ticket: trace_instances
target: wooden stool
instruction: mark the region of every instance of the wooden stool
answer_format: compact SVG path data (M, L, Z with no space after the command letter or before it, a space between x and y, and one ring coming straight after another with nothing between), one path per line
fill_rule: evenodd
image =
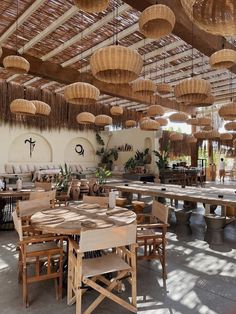
M126 198L118 197L116 199L116 206L123 207L127 204L127 199Z

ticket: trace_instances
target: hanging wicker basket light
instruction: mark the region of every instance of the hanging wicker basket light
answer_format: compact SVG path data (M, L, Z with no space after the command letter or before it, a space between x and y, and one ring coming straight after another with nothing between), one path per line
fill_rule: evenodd
M190 118L186 120L186 123L190 125L194 125L197 126L198 124L198 118Z
M168 6L159 4L158 4L147 7L141 14L139 20L139 28L140 32L144 34L147 38L156 39L158 39L167 35L171 33L174 27L175 23L175 16L173 12Z
M227 120L235 120L236 118L236 102L233 102L226 104L221 107L218 112L219 116L224 119Z
M197 143L197 138L192 135L190 135L186 137L186 142L189 144L193 144Z
M207 137L207 132L205 131L199 131L197 132L196 132L193 134L195 138L201 140L205 140Z
M64 96L66 100L67 101L73 104L82 105L94 104L97 100L99 98L100 92L96 87L88 83L80 82L76 82L65 87L64 92Z
M141 130L150 131L155 131L159 129L160 129L160 124L154 120L149 118L147 118L143 120L140 123L140 128Z
M174 132L172 132L169 137L169 138L171 142L182 141L183 139L183 134Z
M108 83L119 84L123 84L128 83L136 79L139 75L142 69L143 63L141 56L138 52L129 48L118 45L112 45L110 46L101 48L95 51L90 59L90 63L92 74L99 80Z
M160 116L164 115L165 111L163 107L159 105L152 105L148 107L147 112L147 116L152 117Z
M198 120L198 126L211 126L212 122L211 118L205 117L199 117Z
M234 139L233 142L233 147L236 148L236 139Z
M89 13L97 13L103 11L107 8L109 1L110 0L74 0L75 5L78 6L79 9Z
M159 117L155 119L157 123L158 122L162 128L162 126L167 126L168 124L168 120L167 119L162 117Z
M131 128L136 126L136 121L134 120L126 120L125 123L125 127L127 128Z
M34 114L41 116L47 116L49 115L51 111L51 107L46 103L41 101L35 100L30 101L35 105L36 109L36 113Z
M236 35L236 2L233 0L226 0L222 1L216 0L181 0L182 5L185 11L192 22L205 31L215 35L228 36L232 36Z
M211 140L218 139L220 138L220 134L219 132L215 130L210 130L212 131L207 131L206 134L206 138Z
M95 117L95 125L99 126L103 126L112 125L112 118L110 116L106 115L99 115Z
M221 133L220 135L220 139L221 141L225 141L232 140L233 139L233 135L230 133Z
M134 81L131 83L132 89L132 90L135 94L145 96L149 96L153 95L156 90L156 85L152 80L143 78L138 78L138 79Z
M6 56L3 60L3 64L5 69L15 74L27 74L30 68L30 63L24 58L20 56L12 55L8 56Z
M113 105L110 109L110 113L115 116L118 116L123 114L123 107L116 105L114 107Z
M220 69L231 68L235 63L236 65L236 51L232 49L222 49L212 54L209 59L209 62L212 68L216 69Z
M189 78L191 79L186 79L181 81L180 83L175 86L174 93L177 100L177 101L187 103L195 103L200 102L207 98L207 97L210 93L211 89L210 83L207 81L203 79L193 78Z
M23 99L16 99L12 101L10 105L10 110L11 112L16 114L31 115L35 115L36 111L36 107L32 101L30 101Z
M185 105L189 105L193 107L207 107L213 105L214 101L215 101L215 97L214 96L210 94L210 95L207 96L204 100L194 103L195 102L187 104L185 102Z
M214 128L210 125L208 125L203 127L202 126L202 131L212 131L213 129Z
M176 112L178 113L174 113L169 116L169 119L171 122L182 123L186 122L188 118L188 115L183 112Z
M86 124L84 125L94 124L95 120L95 116L91 113L89 112L83 112L79 113L76 117L76 121L80 124L84 124L82 125Z
M229 122L224 125L225 130L230 131L236 131L236 122L234 121L230 122Z
M171 85L166 83L159 83L161 84L157 84L156 88L158 93L161 95L166 95L173 92L173 89Z

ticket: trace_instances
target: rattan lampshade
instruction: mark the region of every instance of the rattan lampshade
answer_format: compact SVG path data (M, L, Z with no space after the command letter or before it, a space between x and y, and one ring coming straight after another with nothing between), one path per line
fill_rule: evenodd
M94 86L88 83L80 82L76 82L65 87L64 92L65 100L73 104L81 105L94 104L97 100L100 94L100 91Z
M198 118L190 118L186 120L186 123L190 125L194 125L197 126L198 124Z
M143 63L141 56L138 52L129 48L118 45L113 45L101 48L95 51L90 59L90 63L92 74L99 80L108 83L119 84L128 83L136 79L139 75L142 69Z
M156 84L151 80L150 79L138 78L137 80L133 81L131 85L132 87L132 91L136 94L144 96L149 96L153 95L156 90Z
M103 126L112 125L112 118L110 116L106 115L99 115L95 117L95 125L99 126Z
M30 67L30 63L24 58L20 56L12 55L4 58L3 61L4 68L11 72L15 74L25 74L29 71Z
M224 105L220 108L218 112L219 116L226 120L235 120L236 118L236 102L232 102L230 103L229 103L225 105Z
M183 139L183 134L179 133L173 132L169 135L171 136L169 137L171 142L182 141Z
M122 115L123 113L123 108L121 106L115 105L116 106L112 106L110 109L110 113L115 116Z
M147 115L150 117L160 116L164 115L165 111L163 107L159 105L152 105L148 107L147 111Z
M0 48L0 58L2 55L3 51L1 47Z
M207 96L204 100L196 102L196 103L194 102L187 104L184 105L189 105L193 107L206 107L210 106L214 103L215 99L215 97L214 96L210 94L210 95Z
M211 126L212 122L213 121L209 118L205 117L199 117L198 120L198 126Z
M103 11L107 8L109 1L110 0L74 0L75 5L79 7L78 8L86 12L91 13L97 13Z
M169 119L171 122L182 123L186 122L188 118L188 115L182 112L176 112L178 113L174 113L169 116Z
M232 140L233 139L233 135L230 133L223 133L221 134L220 135L220 139L221 141L225 141Z
M197 138L196 138L192 135L190 135L186 137L186 141L188 144L192 144L197 143Z
M159 4L157 4L146 8L141 14L139 20L139 28L140 32L144 34L147 38L158 39L171 33L174 27L175 23L175 16L172 10L167 6Z
M231 49L222 49L212 54L209 59L209 62L212 68L216 69L220 69L229 68L236 64L236 51Z
M32 101L36 108L36 113L34 114L41 116L47 116L49 115L51 111L51 107L46 103L41 101L36 100L32 100Z
M181 0L182 5L186 13L193 23L205 31L215 35L232 36L236 34L236 2L233 0L222 0L224 1L216 0Z
M31 115L35 115L36 111L36 107L32 101L30 101L23 99L16 99L11 102L10 107L11 112L16 114Z
M159 117L155 119L160 125L162 127L163 126L167 126L168 124L168 120L167 119L162 117Z
M159 129L160 129L160 124L154 120L149 118L145 118L147 119L143 119L140 123L140 129L142 130L151 131L155 131Z
M210 93L211 90L210 83L203 79L191 78L189 79L185 79L175 86L174 91L175 96L177 100L177 101L187 103L196 103L202 101L207 98L207 97Z
M236 148L236 139L234 139L233 142L233 147Z
M157 84L156 89L157 87L157 92L161 95L166 95L172 92L173 90L172 86L170 84L164 83L159 83L161 84Z
M226 123L224 127L226 129L224 130L231 131L236 131L236 122L234 121Z
M207 125L207 126L202 127L202 131L209 131L213 130L213 127L211 125Z
M210 130L212 131L207 131L206 134L207 139L213 139L211 140L215 139L219 139L220 137L220 133L219 132L215 130Z
M196 132L193 134L196 139L205 140L207 137L207 132L205 131L200 131Z
M135 127L136 125L136 121L134 120L126 120L125 123L125 127L128 128Z
M80 124L94 124L95 120L95 116L92 113L88 112L83 112L79 113L76 117L77 122Z

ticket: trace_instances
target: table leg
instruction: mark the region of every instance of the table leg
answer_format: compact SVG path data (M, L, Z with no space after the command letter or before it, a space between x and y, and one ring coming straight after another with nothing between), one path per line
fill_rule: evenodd
M210 204L205 204L205 215L209 215L210 213Z

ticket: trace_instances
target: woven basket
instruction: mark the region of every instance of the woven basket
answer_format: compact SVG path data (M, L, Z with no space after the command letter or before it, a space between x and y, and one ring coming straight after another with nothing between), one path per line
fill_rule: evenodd
M120 106L116 105L110 108L110 113L115 116L122 115L123 113L123 108Z
M129 120L125 121L125 127L128 128L135 127L136 125L136 121L134 120Z
M80 124L94 124L95 120L95 116L92 113L88 112L83 112L79 113L76 117L76 121Z
M110 116L106 115L99 115L95 117L95 125L99 126L103 126L112 125L112 118Z
M213 121L209 118L205 117L199 117L198 120L198 126L211 126L212 122Z
M151 131L155 131L159 129L160 129L160 124L154 120L150 119L151 118L148 118L144 119L144 120L140 122L140 129L142 130Z
M82 105L94 104L97 100L100 94L100 91L94 86L88 83L81 82L77 82L69 85L65 87L64 92L65 100L73 104Z
M188 137L187 135L186 141L188 144L192 144L197 143L197 137L196 139L193 135L189 135Z
M200 132L196 132L193 134L196 139L200 139L203 140L207 138L207 134L206 133L208 132L204 131L198 131Z
M229 68L236 64L236 51L235 51L231 49L223 49L221 50L216 52L211 55L209 59L209 62L212 68L216 69L220 69Z
M158 93L161 95L166 95L170 93L172 93L173 89L171 85L166 83L159 83L161 84L157 84L156 88Z
M219 139L220 137L220 133L219 132L215 130L210 130L212 131L207 131L206 133L207 139Z
M159 117L155 119L157 123L158 122L162 128L162 126L167 126L168 124L168 120L167 119L162 117Z
M214 128L210 125L206 126L205 125L202 129L202 131L212 131L213 129Z
M159 4L157 4L146 8L141 14L139 20L139 28L140 32L144 34L147 38L158 39L171 33L174 27L175 23L175 16L172 10L167 6Z
M159 105L152 105L148 107L147 112L147 116L151 117L160 116L164 115L165 111L163 107Z
M203 79L191 78L189 79L185 79L175 86L174 93L177 100L177 101L187 103L196 103L205 100L210 93L211 90L210 83Z
M92 73L98 80L109 83L118 84L128 83L136 79L139 75L142 69L143 61L140 54L136 51L129 48L117 45L114 45L102 48L101 48L94 52L90 59L90 64Z
M183 139L183 134L179 133L172 132L174 133L171 133L169 138L171 142L182 141Z
M225 119L226 120L235 120L236 118L236 102L233 102L229 103L225 105L224 105L220 108L218 112L219 116Z
M134 81L131 83L132 89L132 91L136 94L144 96L149 96L153 95L156 90L156 84L151 80L150 79L138 78L138 79Z
M188 118L188 115L186 113L180 112L176 112L178 113L171 114L169 117L169 119L171 122L182 123L186 122Z
M15 74L27 74L30 68L30 63L24 58L20 56L11 55L4 58L3 61L4 68L11 72Z
M41 116L47 116L49 115L51 111L51 107L46 103L41 101L35 100L30 101L35 105L36 109L36 113L34 114Z
M233 0L226 0L222 1L218 0L181 0L182 5L186 13L191 20L199 27L205 31L215 35L228 36L232 36L236 34L236 2Z
M194 125L197 126L198 124L198 118L190 118L186 120L186 123L190 125Z
M75 5L79 7L78 8L86 12L91 13L97 13L103 11L107 8L109 1L110 0L74 0Z
M225 141L232 140L233 139L233 135L230 133L223 133L221 134L220 135L220 139L221 141Z
M212 95L208 95L205 99L199 102L195 103L194 102L189 104L190 106L195 107L207 107L212 105L215 101L215 97Z
M234 120L233 122L229 122L225 124L224 128L226 129L224 130L231 131L236 131L236 123Z
M36 111L36 108L33 102L23 99L16 99L12 101L10 105L10 111L13 113L18 114L31 115L35 115Z

